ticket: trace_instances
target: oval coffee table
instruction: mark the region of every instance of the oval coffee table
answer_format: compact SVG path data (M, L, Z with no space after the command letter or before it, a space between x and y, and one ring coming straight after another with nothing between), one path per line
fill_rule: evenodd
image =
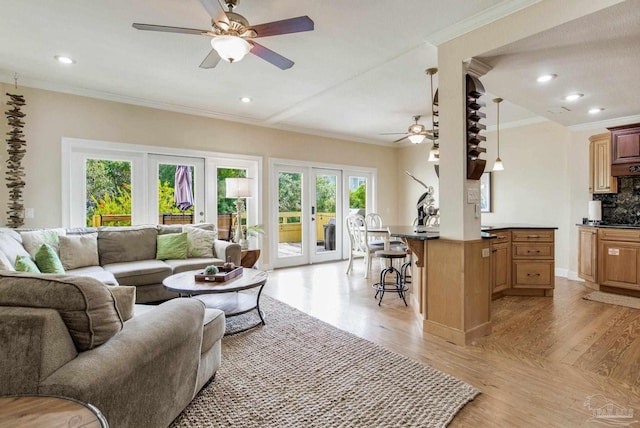
M169 276L162 281L165 289L178 293L182 296L194 297L204 302L206 307L219 309L224 311L226 317L232 317L256 310L260 318L260 322L227 334L236 334L250 329L259 325L265 325L264 314L259 305L261 293L268 277L266 272L254 269L244 269L242 275L225 282L207 282L195 280L195 275L201 273L202 270L187 271ZM244 293L240 291L252 289L259 287L258 293Z

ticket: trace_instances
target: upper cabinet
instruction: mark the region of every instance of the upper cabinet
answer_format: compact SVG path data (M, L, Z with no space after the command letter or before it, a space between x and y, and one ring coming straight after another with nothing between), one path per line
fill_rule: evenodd
M590 137L590 193L617 193L617 179L611 175L611 166L610 133L606 133L595 135Z
M636 124L619 127L609 128L611 135L611 172L613 176L617 176L640 175L640 124Z

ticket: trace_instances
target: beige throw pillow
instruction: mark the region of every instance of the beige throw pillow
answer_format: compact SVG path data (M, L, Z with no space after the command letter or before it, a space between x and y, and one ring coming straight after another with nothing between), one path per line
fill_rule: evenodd
M97 237L98 233L88 233L80 235L68 235L59 237L59 252L62 263L65 270L69 270L89 266L99 266Z
M217 237L217 233L213 231L210 231L191 226L183 226L183 231L187 233L187 256L190 258L210 258L214 257L213 246L214 241Z
M59 236L66 235L66 231L63 229L44 229L42 230L20 232L22 243L26 251L27 251L33 259L36 253L43 244L48 244L53 248L55 252L59 254Z

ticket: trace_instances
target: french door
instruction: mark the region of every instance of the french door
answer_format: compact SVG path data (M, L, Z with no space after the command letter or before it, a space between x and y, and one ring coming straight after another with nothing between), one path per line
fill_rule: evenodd
M271 216L270 235L278 238L272 240L271 254L275 255L274 260L274 267L285 267L325 261L338 260L342 258L342 206L343 198L342 171L335 169L328 169L305 166L274 164L272 169L271 186Z
M148 159L148 223L153 224L168 224L201 223L206 221L205 204L205 162L202 158L149 154ZM181 204L179 200L180 196L184 197L190 191L192 198ZM184 174L176 174L176 170L182 166ZM182 195L177 192L181 187L183 191ZM187 181L190 189L186 189Z

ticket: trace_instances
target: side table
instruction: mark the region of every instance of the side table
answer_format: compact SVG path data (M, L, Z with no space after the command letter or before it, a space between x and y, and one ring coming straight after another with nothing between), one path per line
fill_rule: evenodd
M253 268L257 262L259 258L261 253L261 249L251 249L247 250L242 250L241 255L241 266L245 268Z
M23 396L6 396L0 397L0 428L9 427L35 428L46 427L72 427L95 428L109 428L108 423L102 414L96 407L68 397L44 396L25 395Z

